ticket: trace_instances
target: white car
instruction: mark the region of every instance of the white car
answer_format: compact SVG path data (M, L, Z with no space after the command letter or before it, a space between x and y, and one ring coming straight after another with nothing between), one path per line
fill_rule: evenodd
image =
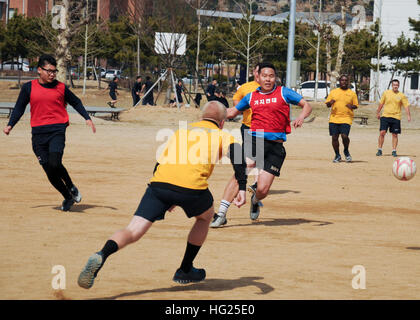
M311 81L307 81L303 82L300 84L300 88L297 92L304 97L313 98L314 98L315 86L315 82L316 81L312 80ZM320 80L318 82L317 98L320 99L326 99L330 91L330 81ZM350 89L354 90L355 86L354 82L353 84L350 84ZM339 87L339 83L337 83L337 88Z
M16 62L9 61L2 63L2 69L5 70L19 70L19 69L25 72L29 72L30 70L29 65L25 62L21 63L21 62L14 61Z
M121 71L119 70L113 69L109 69L111 70L107 70L105 76L106 79L110 80L114 79L114 77L120 78L121 76Z

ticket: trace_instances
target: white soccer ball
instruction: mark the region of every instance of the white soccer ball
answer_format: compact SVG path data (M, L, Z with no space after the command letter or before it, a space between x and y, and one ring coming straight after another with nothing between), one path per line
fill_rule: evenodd
M400 180L407 181L414 177L416 172L416 165L415 163L411 158L407 157L400 157L394 161L393 166L393 170L392 170L395 177Z

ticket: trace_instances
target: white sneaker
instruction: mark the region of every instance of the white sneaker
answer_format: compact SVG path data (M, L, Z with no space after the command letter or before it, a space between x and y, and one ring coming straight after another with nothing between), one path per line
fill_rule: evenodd
M210 225L210 227L215 228L221 227L227 223L227 220L225 215L221 215L215 214L213 220Z

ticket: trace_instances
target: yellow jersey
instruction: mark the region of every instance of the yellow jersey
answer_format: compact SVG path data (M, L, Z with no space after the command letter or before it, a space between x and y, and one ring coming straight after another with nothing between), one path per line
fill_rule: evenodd
M166 183L185 188L199 190L204 190L208 188L208 184L207 180L212 173L215 165L222 157L228 153L230 145L236 142L233 136L219 129L215 122L203 120L202 121L194 123L185 128L181 128L176 131L169 140L158 160L158 165L150 182L155 182Z
M408 108L409 104L407 97L401 92L396 93L392 90L386 90L382 96L380 102L380 104L384 104L384 106L382 116L385 117L389 117L401 120L401 107L403 106Z
M344 124L342 123L351 125L354 117L354 111L346 106L349 104L358 106L358 101L356 93L350 89L344 90L340 88L336 88L330 92L327 98L326 103L332 100L336 100L335 101L331 108L329 122L331 123Z
M238 102L241 100L248 94L255 91L260 85L259 83L255 81L251 81L244 84L239 87L237 91L233 97L233 100ZM247 126L251 128L251 124L252 114L251 107L243 112L243 118L242 123Z

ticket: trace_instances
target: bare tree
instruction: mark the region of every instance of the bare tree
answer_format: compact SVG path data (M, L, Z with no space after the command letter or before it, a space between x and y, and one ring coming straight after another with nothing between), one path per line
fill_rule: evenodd
M272 36L270 33L261 34L262 28L267 25L263 22L256 22L253 14L252 13L252 6L255 1L253 0L245 0L245 3L241 3L237 0L233 0L236 5L240 10L242 15L242 19L228 19L231 26L231 30L233 35L233 39L226 39L223 34L219 34L219 38L230 50L243 57L246 61L246 81L248 81L251 61L258 57L258 51L264 41Z

